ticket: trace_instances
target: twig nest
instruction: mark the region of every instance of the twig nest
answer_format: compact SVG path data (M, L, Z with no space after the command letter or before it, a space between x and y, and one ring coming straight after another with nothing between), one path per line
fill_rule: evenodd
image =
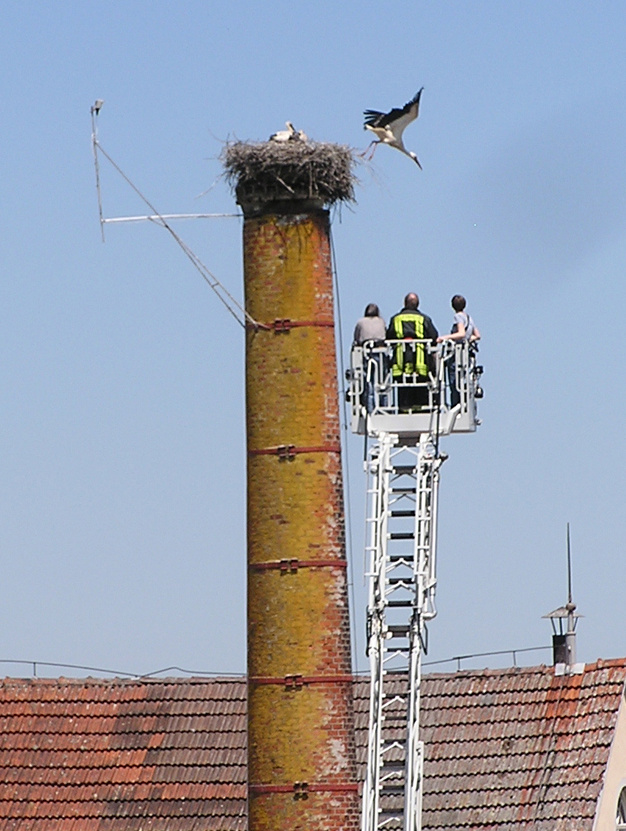
M267 141L262 143L238 142L226 144L221 156L227 180L233 189L238 203L248 216L275 206L286 210L329 207L338 202L354 202L356 178L354 172L355 161L352 150L344 145L298 141L288 142Z

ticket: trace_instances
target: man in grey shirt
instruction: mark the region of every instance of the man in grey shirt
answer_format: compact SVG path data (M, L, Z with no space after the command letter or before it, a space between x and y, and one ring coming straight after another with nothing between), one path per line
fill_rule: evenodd
M373 303L369 303L366 308L363 317L357 321L354 332L353 341L353 345L361 345L365 342L370 340L377 341L383 341L386 336L386 329L385 322L381 316L378 306Z
M379 345L384 342L386 335L386 328L384 319L380 315L380 310L376 304L370 302L365 309L364 316L357 321L354 332L353 345L360 346L369 341ZM373 412L375 405L374 374L378 375L379 383L384 372L384 356L379 348L374 355L369 349L366 354L364 388L361 403L365 406L368 413ZM381 396L380 405L386 406L386 397Z

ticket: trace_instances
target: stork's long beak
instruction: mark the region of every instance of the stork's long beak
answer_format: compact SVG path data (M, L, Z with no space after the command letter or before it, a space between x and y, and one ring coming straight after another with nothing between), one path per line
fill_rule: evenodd
M417 157L415 156L414 155L414 160L420 169L420 170L424 170L423 169Z

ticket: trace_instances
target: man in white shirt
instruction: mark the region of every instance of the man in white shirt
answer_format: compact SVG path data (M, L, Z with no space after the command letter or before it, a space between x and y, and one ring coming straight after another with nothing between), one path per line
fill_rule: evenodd
M451 333L437 338L438 343L448 339L456 343L461 343L465 341L474 342L478 341L481 336L479 331L470 315L465 312L466 300L463 296L458 294L453 296L451 304L455 313ZM460 394L456 384L456 371L455 362L452 357L448 363L448 374L450 393L451 407L456 406L460 401Z

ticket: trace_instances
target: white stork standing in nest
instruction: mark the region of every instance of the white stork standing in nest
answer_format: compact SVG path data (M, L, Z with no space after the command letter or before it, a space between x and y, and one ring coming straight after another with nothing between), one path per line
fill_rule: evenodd
M406 127L418 117L420 99L423 88L402 108L395 108L387 113L371 110L364 111L365 120L364 128L373 132L377 138L373 140L363 154L364 158L371 147L372 149L369 159L373 158L377 144L384 143L399 150L414 160L421 170L421 165L415 153L406 149L403 143L402 136Z

